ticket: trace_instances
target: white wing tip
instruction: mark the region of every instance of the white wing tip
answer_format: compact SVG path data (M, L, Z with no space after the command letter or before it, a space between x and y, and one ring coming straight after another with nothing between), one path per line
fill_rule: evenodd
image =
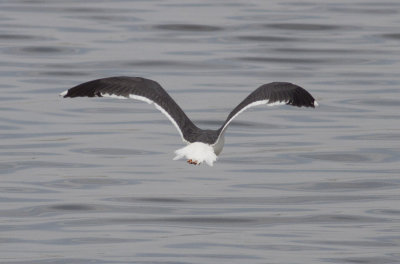
M63 91L63 92L59 94L59 96L64 97L68 92L68 90L67 90Z

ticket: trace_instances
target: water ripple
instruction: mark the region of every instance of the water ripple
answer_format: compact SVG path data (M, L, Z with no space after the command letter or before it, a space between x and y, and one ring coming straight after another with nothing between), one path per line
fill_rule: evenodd
M44 37L42 37L34 35L16 34L8 34L2 33L4 34L0 34L0 42L11 41L38 41L38 40L42 41L49 40Z
M218 205L222 207L230 204L251 206L252 205L273 205L306 204L337 203L353 201L358 202L364 202L376 200L394 200L399 199L399 196L387 195L302 195L300 196L261 197L202 197L190 198L168 197L118 197L106 199L108 201L127 203L141 203L145 202L152 203L163 202L161 203L203 205ZM232 185L233 188L260 189L271 190L275 189L286 190L304 190L319 191L312 188L316 186L308 186L304 184L292 185L285 186L270 184L259 184L246 184ZM350 188L342 189L337 185L337 189L333 189L333 193L338 190L352 191ZM389 186L382 184L380 188L385 189L391 189ZM353 185L353 190L361 189L361 185L358 187ZM329 190L329 185L325 185L323 191ZM399 187L399 182L392 188L395 189Z
M5 174L14 173L20 170L30 170L36 168L42 168L40 169L49 168L55 169L66 168L83 168L98 167L99 165L80 163L55 162L47 161L42 161L36 160L30 161L17 161L11 162L13 161L5 162L0 162L0 174Z
M342 151L328 152L319 152L309 153L298 155L302 157L309 159L328 161L334 162L347 163L364 163L368 162L377 163L392 162L400 160L400 155L399 151L392 151L385 149L386 150L378 149L363 149L363 150L351 152L353 151L346 152Z
M238 60L252 62L269 63L273 62L280 63L301 64L326 63L328 59L312 58L314 59L308 58L294 58L274 57L240 57L235 59L237 59Z
M11 54L24 55L35 55L39 56L48 55L54 56L55 55L81 55L88 52L93 49L81 48L64 47L60 46L28 46L24 47L15 47L5 48L4 52L7 53Z
M222 27L206 25L192 24L162 24L154 26L154 28L164 30L177 31L196 32L205 32L220 31L223 29Z
M235 38L242 41L249 41L258 43L263 42L293 42L297 40L296 38L291 37L273 36L266 36L250 35L247 35L243 36L239 36Z
M308 31L319 31L338 30L343 30L342 26L335 25L321 24L313 24L293 23L273 23L269 24L264 25L270 28L287 30Z
M400 40L400 33L390 33L388 34L382 34L381 37L389 39L398 40Z
M328 181L315 183L305 183L283 184L269 184L263 188L282 190L297 190L318 192L322 191L329 192L350 192L359 191L378 190L380 189L385 190L396 189L400 188L400 180L384 179L380 179L380 181L362 180L353 181L329 182ZM251 188L255 186L244 185ZM335 200L338 197L330 197ZM379 199L375 195L374 199ZM389 198L384 196L382 199ZM351 196L347 198L352 199Z
M212 217L204 216L198 217L194 216L172 217L137 218L96 218L76 220L67 220L62 223L54 222L50 225L61 225L66 228L92 226L103 226L119 224L123 224L168 225L172 224L175 225L196 226L201 225L205 227L210 226L219 227L217 226L232 227L247 227L248 225L269 226L300 224L314 225L317 224L329 224L334 223L339 224L357 224L380 223L384 223L391 220L380 217L376 217L342 214L321 214L319 215L287 217L243 217L239 216L233 217ZM18 228L18 226L13 227L9 226L9 228ZM29 227L23 227L24 229Z
M65 179L50 181L44 183L40 183L41 186L46 187L53 189L96 189L103 188L109 186L132 185L142 184L142 181L137 179L112 179L100 177L94 177L92 178Z
M107 148L84 148L82 149L71 149L71 151L84 154L105 155L109 155L113 156L115 155L119 156L138 155L152 155L161 154L161 152L150 151L138 149L131 149Z

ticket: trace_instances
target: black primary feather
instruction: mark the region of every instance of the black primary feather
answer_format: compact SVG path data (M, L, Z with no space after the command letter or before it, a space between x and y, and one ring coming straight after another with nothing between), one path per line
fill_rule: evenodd
M161 107L165 111L173 118L180 130L184 139L189 142L193 142L192 134L197 132L199 130L187 116L179 106L163 88L155 81L139 77L132 77L121 76L117 77L113 77L98 79L80 84L68 90L64 97L103 97L104 94L120 96L130 98L130 95L134 95L144 97L150 100Z

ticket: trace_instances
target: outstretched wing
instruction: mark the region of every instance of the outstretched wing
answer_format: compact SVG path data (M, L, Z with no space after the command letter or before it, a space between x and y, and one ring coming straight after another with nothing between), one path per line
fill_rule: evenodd
M257 105L266 104L270 106L286 104L295 106L300 107L313 107L318 106L318 104L308 91L303 88L294 84L285 82L272 82L261 86L254 91L247 97L236 107L233 110L228 116L226 120L219 130L220 134L224 133L225 130L231 121L242 112L248 108Z
M126 98L135 99L146 102L150 104L154 104L156 108L166 115L169 120L174 124L184 141L189 142L188 137L192 132L198 129L173 99L169 95L157 82L147 79L139 77L129 77L121 76L119 77L112 77L95 80L80 84L60 94L61 96L66 97L108 97L125 99Z

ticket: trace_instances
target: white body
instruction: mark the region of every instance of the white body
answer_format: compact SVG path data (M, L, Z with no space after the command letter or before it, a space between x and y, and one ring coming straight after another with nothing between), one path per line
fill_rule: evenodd
M173 159L176 160L183 158L194 161L198 164L205 162L210 166L213 166L213 163L216 161L217 157L212 146L208 144L200 142L193 142L195 143L191 143L184 147L175 151L176 157Z
M200 142L196 142L190 143L186 146L182 148L175 151L176 157L172 160L177 160L183 158L196 162L198 165L204 162L206 162L209 166L213 166L213 163L217 160L217 156L221 153L224 145L224 133L221 133L216 143L212 145Z

